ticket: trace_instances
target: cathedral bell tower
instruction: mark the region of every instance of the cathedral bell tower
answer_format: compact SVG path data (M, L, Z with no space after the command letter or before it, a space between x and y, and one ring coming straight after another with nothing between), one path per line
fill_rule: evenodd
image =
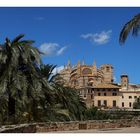
M128 75L124 74L122 75L121 76L121 85L122 89L128 89L129 82Z

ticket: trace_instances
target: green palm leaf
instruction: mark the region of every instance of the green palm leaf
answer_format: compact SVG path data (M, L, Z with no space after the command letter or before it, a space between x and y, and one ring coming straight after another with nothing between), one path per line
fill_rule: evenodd
M21 34L19 35L15 38L13 40L11 44L12 45L13 45L19 41L20 39L24 37L24 34Z
M137 14L137 15L133 17L130 21L126 23L121 31L119 38L120 45L121 44L123 44L126 40L128 36L128 35L132 30L132 35L135 36L137 36L139 32L140 28L140 14Z

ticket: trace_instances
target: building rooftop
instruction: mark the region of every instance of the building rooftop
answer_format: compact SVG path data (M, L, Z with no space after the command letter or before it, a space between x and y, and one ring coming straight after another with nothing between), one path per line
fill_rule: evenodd
M119 85L111 83L100 83L102 84L98 84L95 88L117 88L117 89L121 88Z

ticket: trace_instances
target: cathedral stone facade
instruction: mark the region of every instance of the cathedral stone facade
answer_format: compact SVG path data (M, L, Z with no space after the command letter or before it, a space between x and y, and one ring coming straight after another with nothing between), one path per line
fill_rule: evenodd
M61 71L60 70L60 74L64 81L64 85L67 86L69 86L75 88L79 90L81 96L82 96L86 103L87 107L90 107L94 105L94 91L93 87L95 87L99 85L100 84L113 84L113 69L112 65L108 64L104 64L97 68L95 60L93 64L94 65L86 65L83 61L81 65L80 61L78 61L77 65L73 66L72 66L70 61L69 59L67 66Z
M108 64L101 65L98 69L95 61L93 65L86 65L83 63L81 64L79 60L76 66L72 66L69 60L68 63L65 67L60 73L63 78L65 82L65 85L68 86L74 87L78 89L87 86L95 86L101 83L113 83L113 69L112 65Z

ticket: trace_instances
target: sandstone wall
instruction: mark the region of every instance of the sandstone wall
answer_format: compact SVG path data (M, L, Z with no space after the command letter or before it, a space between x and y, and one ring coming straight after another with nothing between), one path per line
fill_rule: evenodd
M126 119L124 120L101 120L85 121L81 121L65 122L61 122L43 123L26 124L14 125L6 126L2 126L0 129L0 133L38 133L49 132L66 131L85 129L95 129L110 128L114 128L131 127L139 127L140 125L140 120L132 120Z
M0 129L0 133L36 133L36 124L21 124L19 125L12 125L2 126Z

